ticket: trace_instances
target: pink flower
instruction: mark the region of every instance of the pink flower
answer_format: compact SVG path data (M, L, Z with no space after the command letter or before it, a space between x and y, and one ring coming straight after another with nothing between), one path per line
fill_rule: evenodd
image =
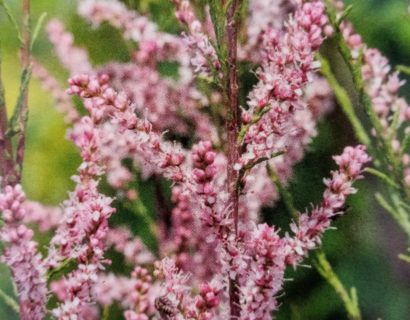
M311 214L304 213L299 216L298 221L291 225L292 232L294 233L294 238L288 237L289 253L287 257L287 262L295 266L303 257L307 255L308 251L320 245L321 236L329 227L333 216L343 213L343 209L348 195L355 193L356 189L352 187L353 182L362 177L363 166L371 160L367 154L364 146L360 145L355 147L346 147L341 155L334 157L335 161L339 167L339 171L333 171L331 179L323 179L326 186L323 196L323 200L321 205L313 209Z
M46 270L40 254L37 249L37 244L33 239L33 231L27 228L23 223L26 213L23 204L25 200L25 195L20 185L14 186L6 186L0 193L0 210L5 224L0 228L0 238L6 246L3 254L0 258L1 262L7 264L11 271L14 280L16 284L20 308L20 316L22 320L42 320L46 313L47 292L46 281Z

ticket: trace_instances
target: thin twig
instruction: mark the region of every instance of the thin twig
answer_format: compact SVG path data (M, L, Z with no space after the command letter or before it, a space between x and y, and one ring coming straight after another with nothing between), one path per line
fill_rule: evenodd
M361 320L361 313L358 304L357 294L355 288L351 288L351 292L350 295L332 268L324 252L319 249L315 254L315 258L313 259L313 263L315 267L322 276L334 289L343 302L348 315L349 320Z
M18 135L16 155L16 164L18 168L17 181L21 180L22 171L22 167L24 159L25 149L25 143L27 123L28 107L28 83L24 85L24 77L22 77L22 97L20 113L19 118L21 122L20 125L21 130ZM31 45L30 17L30 0L23 0L23 19L22 36L21 59L22 66L23 70L23 74L26 73L29 81L31 73L30 67Z
M0 181L0 185L3 183L8 185L8 178L7 174L13 170L12 147L11 141L6 135L7 128L8 124L8 119L6 105L4 88L1 76L1 70L2 60L0 54L0 176L3 177L4 181Z

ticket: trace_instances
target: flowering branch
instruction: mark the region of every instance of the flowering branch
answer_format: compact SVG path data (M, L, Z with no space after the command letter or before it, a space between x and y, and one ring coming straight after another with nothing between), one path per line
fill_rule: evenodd
M253 28L238 42L247 5L239 0L220 1L211 0L203 15L196 16L188 0L175 0L177 19L187 27L187 34L182 37L160 31L155 23L131 10L118 0L85 0L79 6L79 13L94 25L107 22L121 31L124 38L135 42L128 62L114 62L94 69L85 50L74 47L74 36L65 31L61 23L52 20L47 31L58 55L71 74L67 93L80 97L88 114L80 115L49 74L40 68L35 70L45 86L52 91L61 108L73 123L69 136L79 150L82 162L73 178L76 186L60 209L43 207L24 200L20 187L6 186L0 196L0 206L5 223L0 232L6 243L4 259L10 267L18 287L21 314L35 313L35 320L46 313L48 285L59 301L50 315L61 320L75 318L109 318L111 304L118 303L127 320L145 320L152 318L198 320L224 319L239 320L268 320L279 306L278 295L282 289L287 266L297 267L310 252L320 246L323 233L329 229L333 218L342 213L347 197L356 191L352 185L361 175L364 165L370 160L363 146L346 147L341 155L334 157L338 167L324 183L326 187L322 202L310 212L298 213L283 184L290 179L295 164L302 159L307 146L316 132L316 122L326 110L331 98L329 85L314 74L321 64L314 58L326 36L339 28L329 24L322 1L290 1L283 9L283 2L252 3L248 8L273 5L272 11L264 12L264 24ZM173 206L165 215L166 227L158 233L159 245L150 252L128 229L112 227L110 219L115 211L132 211L143 228L148 227L156 235L155 222L139 195L139 179L161 178L170 179L170 195ZM18 135L16 161L20 167L24 158L25 118L27 106L27 87L30 76L30 50L22 57L24 68L21 93L8 133ZM262 207L272 205L280 193L294 217L288 233L282 234L278 228L259 222ZM317 256L318 269L340 295L352 314L359 314L356 296L348 294L323 256ZM36 222L42 231L54 230L46 259L41 259L31 233L23 224ZM104 272L108 262L106 251L110 247L120 253L133 271L127 276ZM248 92L239 82L238 65L243 62L257 64L256 85ZM119 203L114 208L114 199L101 193L98 188L104 174ZM176 78L162 75L160 68L163 62L177 63ZM157 212L169 200L157 180ZM384 137L394 137L393 129L400 126L400 113L396 112ZM196 73L213 75L214 83L199 81ZM347 96L333 79L329 79L338 97ZM208 115L221 106L220 111L214 125ZM18 251L24 252L24 266L12 255ZM31 277L22 282L21 270ZM29 0L24 0L25 11L29 10ZM23 34L23 44L31 35ZM27 291L38 293L27 297Z
M21 92L21 107L17 106L16 109L20 112L21 130L19 133L16 152L16 164L19 169L17 179L17 181L20 181L24 157L25 149L26 129L27 125L28 109L28 83L31 76L31 68L30 64L31 48L30 4L30 0L23 0L23 16L22 39L23 41L21 51L21 60L23 71L22 77Z
M22 222L25 215L25 210L22 205L25 199L25 196L20 185L7 186L0 192L0 209L4 223L0 230L0 240L6 244L6 249L1 257L1 261L7 264L10 268L14 279L16 283L20 309L20 316L22 320L42 320L46 311L45 305L47 300L46 275L46 268L37 249L37 245L33 240L33 231L27 228Z
M352 295L350 296L337 274L336 274L325 253L321 248L315 251L314 257L312 260L313 265L319 273L334 289L343 302L346 310L350 319L355 320L359 320L361 319L356 290L352 287L351 291ZM294 219L298 218L299 214L298 210L295 208L293 198L292 196L278 178L273 168L267 167L271 178L277 187L280 194L289 212Z
M381 55L377 50L368 48L362 41L360 36L354 33L352 26L348 22L343 21L349 9L341 13L336 10L331 3L327 0L327 14L335 31L334 36L338 50L351 73L352 81L359 98L359 103L366 113L371 126L371 131L366 133L353 108L354 102L350 100L343 88L331 71L329 64L324 58L322 71L329 81L334 89L338 100L342 108L352 125L359 140L366 145L373 157L377 171L371 171L386 182L385 177L389 177L389 183L385 184L387 191L386 196L376 195L377 200L381 206L387 210L397 221L410 239L410 217L409 210L404 204L410 202L410 178L406 179L410 157L406 150L408 143L408 113L409 107L405 100L398 96L398 89L404 84L398 77L398 73L390 73L390 67L386 58ZM405 132L402 139L397 133L401 131ZM374 135L375 139L369 139L370 135Z

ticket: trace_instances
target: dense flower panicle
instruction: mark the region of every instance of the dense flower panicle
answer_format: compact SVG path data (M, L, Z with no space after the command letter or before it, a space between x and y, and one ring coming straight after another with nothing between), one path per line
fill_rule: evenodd
M71 75L85 73L89 72L93 69L90 63L87 52L83 49L74 46L74 42L73 35L70 33L65 31L65 27L61 21L54 19L48 23L47 27L47 31L50 42L53 44L55 52L57 56L65 68L69 71Z
M42 320L46 312L47 293L46 280L46 269L37 248L37 244L33 239L33 231L27 228L23 223L26 213L24 206L25 196L20 185L13 186L6 186L0 193L0 211L4 224L0 229L0 239L5 245L4 251L0 258L0 261L8 265L16 284L18 297L20 306L20 316L22 320Z
M207 105L209 101L206 97L195 88L191 82L175 85L174 81L167 78L161 77L160 73L154 68L149 66L132 63L112 63L100 68L97 73L109 75L110 80L110 84L117 90L125 92L127 96L135 105L136 110L139 115L145 115L147 120L152 123L154 131L159 132L166 130L172 130L175 134L185 135L189 132L190 126L195 126L195 134L202 139L206 139L217 140L216 130L207 115L201 112L201 108ZM187 119L191 119L193 123L189 124ZM146 81L139 81L142 79Z
M97 183L93 180L82 180L81 174L77 179L77 186L75 191L70 194L70 199L64 203L64 217L51 242L47 264L50 268L54 268L68 259L73 259L77 260L79 264L78 268L68 274L64 283L63 289L66 293L60 305L53 310L53 314L60 320L68 320L88 308L93 299L91 295L93 286L98 278L97 271L103 268L102 263L107 261L104 258L104 252L106 248L106 238L108 230L108 219L115 210L111 205L112 199L104 196L97 191Z
M115 210L110 205L113 200L98 193L96 184L84 184L77 187L75 191L70 194L70 199L65 203L63 227L58 229L51 243L60 248L61 258L74 258L84 262L88 261L90 253L98 260L102 257L105 246L105 237L108 230L108 219Z
M154 273L155 277L163 281L163 286L161 295L156 298L155 302L155 306L160 316L165 319L171 319L180 320L187 319L209 320L218 318L216 312L220 302L219 296L221 292L222 284L216 276L211 282L202 283L199 287L199 294L195 297L191 295L191 290L188 284L189 277L178 269L170 258L166 258L161 261L156 263L156 269Z
M216 153L212 149L212 143L209 141L202 141L193 147L192 150L193 172L192 170L193 179L196 184L196 191L199 196L203 197L204 203L206 207L212 209L216 202L216 192L214 184L215 175L217 174L217 170L214 163L216 157ZM207 219L213 219L213 217L204 215L202 218L206 223L210 225L219 224L221 221L207 221Z
M52 310L52 315L60 320L65 320L80 319L85 318L81 315L88 310L89 306L93 303L94 299L90 296L93 284L97 282L98 277L97 274L98 270L95 264L85 265L87 264L80 264L77 269L72 272L61 281L55 284L53 290L59 298L59 299L63 301L58 307Z
M362 177L363 166L371 160L367 154L364 146L360 145L354 148L352 147L346 147L340 156L335 156L334 159L339 167L338 171L332 171L332 177L323 181L326 186L321 205L313 209L311 214L304 213L299 216L297 222L292 224L291 227L294 237L288 239L288 244L290 252L287 258L288 263L295 265L307 254L309 250L316 248L320 243L321 236L329 227L333 217L342 213L348 195L355 193L356 189L352 187L353 182Z
M103 121L105 117L110 117L111 121L117 125L120 132L124 132L128 130L134 132L134 142L137 153L139 151L144 158L144 160L153 166L166 177L178 182L185 179L185 175L181 166L185 160L185 156L181 149L176 145L169 142L165 142L160 135L152 131L152 125L149 121L138 118L135 112L135 108L126 97L124 93L118 93L107 84L108 79L104 76L97 77L82 75L71 78L69 93L77 95L85 99L85 105L87 109L96 121Z
M301 94L301 90L311 79L311 73L319 66L314 61L314 55L323 41L324 37L324 29L328 23L323 4L317 0L311 3L306 3L295 11L294 16L286 23L286 32L275 29L268 29L264 35L263 41L264 45L264 60L261 67L257 73L259 82L249 96L249 105L251 109L255 111L264 107L273 101L296 101Z
M75 191L70 194L70 199L64 203L64 211L63 218L51 242L52 246L48 260L48 264L52 267L67 258L73 258L78 259L83 263L88 261L90 252L94 254L97 262L102 257L105 244L105 238L108 227L108 219L114 211L111 205L112 199L99 193L97 189L98 184L95 179L103 173L101 158L97 150L100 139L100 133L94 123L96 121L89 117L83 117L75 126L71 134L73 140L79 149L83 161L78 170L78 176L72 177L76 183Z
M201 235L203 240L214 246L214 252L211 256L219 255L221 249L228 255L222 254L230 261L231 257L227 249L227 239L232 232L230 228L232 222L232 218L230 214L231 209L227 204L228 195L226 189L226 158L222 155L215 152L210 141L201 141L192 147L192 176L194 183L194 191L197 196L192 199L199 202L199 217L202 226ZM200 245L198 249L205 249L206 252L210 253L206 245ZM203 258L207 259L205 254Z
M254 159L265 157L271 157L272 153L282 151L288 145L292 145L292 133L293 127L289 122L295 109L299 109L304 107L301 97L307 84L313 80L313 72L318 68L318 63L314 61L314 55L324 38L324 31L328 23L323 4L318 1L306 3L297 9L286 25L286 32L273 29L267 30L264 36L264 56L261 68L257 72L259 81L249 95L248 103L249 109L244 112L242 116L243 123L250 126L245 135L244 140L247 151L242 157L243 165L245 165ZM251 123L255 117L258 119L255 125Z
M190 0L174 0L176 7L176 16L178 20L188 28L188 33L185 37L186 42L192 54L191 63L194 68L195 72L207 76L212 76L212 73L219 70L221 66L221 64L217 56L216 51L209 40L209 36L204 33L202 24L196 17L190 5Z
M150 299L149 292L152 287L152 278L149 274L148 270L140 267L136 267L132 273L132 279L134 280L133 291L131 295L132 299L132 305L130 310L125 311L124 315L127 320L149 320L149 315L153 313L153 305Z
M187 283L189 278L186 274L184 274L176 267L174 262L170 258L166 258L161 261L156 263L156 268L154 275L157 279L162 280L164 286L161 296L157 297L155 301L155 307L162 318L169 317L172 319L183 319L181 313L184 314L188 307L193 303L189 291L190 289Z
M247 253L250 258L248 269L248 273L245 277L241 292L242 313L240 319L247 320L267 320L272 318L272 312L278 308L277 295L282 288L286 263L285 259L287 253L284 240L277 233L274 228L265 224L261 224L254 227L247 245Z
M105 261L104 254L107 246L106 239L109 228L108 220L115 210L111 205L112 199L101 194L98 190L98 177L104 173L103 157L98 151L102 138L102 132L98 126L103 114L99 112L90 112L90 116L84 116L75 125L70 133L70 137L79 149L83 161L78 169L78 175L73 177L76 186L74 191L69 194L69 199L63 203L63 218L52 239L46 263L49 268L55 268L66 261L72 259L78 262L78 268L68 274L65 279L62 287L66 294L64 299L52 312L57 318L62 320L69 319L88 309L93 300L92 295L92 288L98 277L98 271L102 269ZM94 90L96 90L96 83L94 83Z
M382 125L387 132L390 121L389 116L398 110L400 114L400 122L406 121L410 120L410 107L405 100L397 95L400 88L406 82L400 80L398 72L391 73L391 68L386 58L376 49L367 49L364 56L364 64L362 69L363 77L366 82L366 90L372 100L374 109L380 118Z
M297 223L290 224L294 235L287 235L280 237L276 229L265 224L248 226L249 233L241 259L246 263L246 267L239 269L239 278L241 286L241 304L242 308L241 319L263 320L271 319L273 310L278 309L277 296L283 285L285 268L289 264L295 266L313 249L319 245L322 234L329 228L332 217L342 212L347 196L355 192L352 183L361 177L363 167L370 159L363 146L346 147L342 155L333 157L340 170L332 172L332 179L325 179L326 189L324 193L324 198L321 205L310 214L300 214Z
M249 0L248 15L246 22L247 28L246 27L247 36L245 45L239 49L239 57L244 60L244 59L256 62L260 62L262 58L261 53L264 49L262 40L263 36L267 29L273 29L278 30L282 29L284 21L288 18L288 14L292 12L296 7L297 0Z
M128 62L113 62L93 69L85 50L74 47L74 37L55 19L48 25L48 33L57 55L70 74L68 94L80 97L88 114L82 117L55 81L39 63L35 65L35 72L45 88L52 92L67 120L73 124L68 136L79 149L82 161L74 178L75 187L61 208L51 208L25 201L20 187L6 187L0 195L0 207L5 223L0 235L7 245L3 259L10 267L17 284L23 319L43 319L47 299L46 274L74 261L78 266L50 284L59 302L50 315L61 320L99 319L101 306L119 305L126 320L170 319L175 320L201 320L226 319L233 302L232 284L238 291L239 320L268 320L278 308L277 297L283 286L285 269L289 265L296 267L310 251L320 245L322 234L329 228L333 217L342 213L348 195L355 193L354 181L361 178L363 167L370 159L363 146L348 147L334 159L339 168L324 183L326 187L321 204L309 213L303 213L290 225L292 233L281 236L277 227L259 224L261 208L273 204L279 195L266 167L270 167L281 183L289 182L294 164L302 159L306 148L316 134L316 123L330 108L332 102L329 85L314 73L319 66L314 57L325 37L332 32L321 1L250 0L250 17L247 23L247 35L239 45L238 60L257 64L257 83L248 96L247 108L243 109L237 145L240 155L239 163L229 163L224 144L222 95L214 86L202 91L203 84L196 81L195 74L209 77L222 77L221 64L213 45L215 36L209 10L205 12L204 23L197 18L188 0L174 0L177 18L188 30L182 37L160 31L156 24L117 0L84 0L79 3L79 14L96 27L105 22L119 29L125 39L135 42ZM171 209L158 218L171 229L159 236L159 252L155 255L148 250L141 240L125 227L109 227L109 219L114 212L113 199L98 192L99 180L104 174L108 183L117 193L117 199L137 200L139 194L133 189L134 165L142 178L162 176L172 182ZM410 118L407 104L396 96L401 84L396 73L390 76L387 61L376 51L366 50L363 76L377 112L387 131L392 110L400 110L400 123ZM32 233L23 223L37 223L42 231L54 230L47 258L43 262L32 239ZM110 247L123 255L127 266L134 268L130 276L107 273L105 251ZM238 170L238 222L228 191L227 167ZM177 77L166 76L161 73L161 62L177 63ZM353 49L361 50L361 40L346 28L344 33ZM182 137L184 148L177 143L165 140L169 137Z
M275 172L282 184L286 184L292 177L294 165L299 162L303 158L306 148L317 134L316 123L326 114L332 109L333 103L330 87L324 79L315 77L314 81L307 86L306 91L302 98L308 107L295 110L292 116L288 118L287 125L290 129L282 140L275 141L272 148L274 150L284 150L284 154L267 161ZM257 221L261 207L272 205L277 200L278 196L277 190L268 174L264 165L258 165L249 172L244 179L245 186L242 204L240 207L242 217L250 217L252 221Z
M403 169L404 185L410 186L410 155L402 148L399 137L399 132L403 131L407 134L409 131L410 111L410 107L404 98L399 96L399 90L405 84L405 80L400 80L399 76L399 72L393 72L387 58L383 56L379 50L367 47L362 41L361 36L355 33L351 24L344 22L341 26L343 36L351 52L352 57L356 61L361 58L361 51L363 54L363 58L361 70L364 84L364 89L371 101L372 107L378 118L381 128L377 133L375 129L371 132L375 135L380 134L381 138L389 140L385 143L389 144L394 154L401 162ZM340 11L344 5L340 4Z

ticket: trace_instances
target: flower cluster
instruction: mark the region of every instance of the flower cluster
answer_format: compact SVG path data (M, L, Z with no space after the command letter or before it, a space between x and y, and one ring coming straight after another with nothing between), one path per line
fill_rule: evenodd
M207 76L211 76L212 72L218 72L221 66L221 62L218 59L215 49L210 42L209 36L204 33L202 24L196 17L188 0L174 0L177 9L176 14L177 19L183 24L187 26L189 33L184 37L192 55L191 62L196 72Z
M246 37L236 45L221 46L214 22L225 15L215 15L214 8L204 8L204 15L196 15L196 4L187 0L175 0L176 17L188 30L181 36L165 33L152 21L116 0L86 0L79 3L79 14L95 27L107 23L118 29L125 40L134 42L130 49L130 61L108 63L94 68L85 50L75 46L73 37L58 20L52 20L47 29L56 54L70 74L68 91L63 92L55 79L36 61L34 71L46 90L50 91L71 127L67 135L77 147L81 156L81 163L73 179L75 186L59 209L25 200L20 186L6 186L0 194L0 208L5 224L0 230L0 235L7 245L3 259L10 267L17 283L22 319L43 319L46 313L47 279L58 304L48 315L61 320L102 318L101 309L109 310L111 304L119 305L126 320L147 320L153 318L180 320L240 319L245 320L268 320L279 306L278 295L283 286L285 270L289 266L297 267L309 252L320 245L322 235L330 226L333 216L342 214L347 197L356 191L352 185L361 175L369 159L364 146L346 147L341 155L333 157L338 167L324 183L326 187L322 202L309 213L299 214L290 225L290 233L283 234L277 227L261 222L261 211L277 199L291 177L294 165L302 159L307 147L316 133L316 124L330 108L333 98L326 82L315 73L320 65L314 58L325 38L332 33L323 2L250 0L248 21L223 21L230 38L245 25ZM386 77L385 64L377 60L377 55L370 51L365 56L369 63L362 71L380 107L380 115L388 120L388 114L382 110L391 102L402 104L386 94L396 94L400 84L395 75L383 82L371 83L372 76ZM110 219L115 212L121 217L124 208L145 217L156 240L158 248L149 248L130 226L125 227ZM32 232L23 223L36 223L41 231L54 232L45 259L38 255ZM256 85L247 92L237 82L237 63L255 65ZM232 106L234 88L240 88L245 107L233 106L241 117L232 122L224 107L228 101ZM144 208L144 190L137 190L140 183L155 184L155 210ZM124 274L116 274L111 268L107 253L109 248L122 255L126 266ZM163 62L177 63L175 76L163 76L160 69ZM86 110L79 113L69 96L77 96ZM222 57L229 59L229 72L222 67ZM104 180L108 182L107 196L100 190ZM235 8L236 1L228 2L222 10ZM228 133L235 132L235 139L227 139ZM171 192L162 192L165 185Z
M9 266L16 283L20 306L20 315L22 320L42 320L45 314L45 304L47 300L46 273L46 269L37 248L37 244L33 239L33 231L27 228L23 223L26 212L23 205L25 200L25 196L20 185L13 186L7 186L0 192L0 210L4 224L0 230L0 238L6 245L5 250L0 260Z
M356 189L352 187L352 183L356 180L361 178L363 166L371 160L365 150L364 146L360 145L354 148L352 147L346 147L343 153L339 156L335 156L334 159L340 170L332 172L332 177L324 180L326 187L321 205L313 209L310 214L304 213L299 216L296 223L291 224L291 229L295 236L287 241L295 255L290 255L287 257L288 263L294 265L307 255L308 251L313 249L320 245L320 239L325 230L329 228L333 217L342 214L346 202L347 196L356 192Z
M263 37L264 51L261 68L257 70L258 82L249 95L248 102L249 109L242 113L242 122L250 128L244 133L244 141L247 151L242 157L243 165L263 157L270 158L274 152L284 148L288 145L292 145L292 136L295 128L292 124L292 114L295 109L304 108L304 103L300 98L308 82L312 80L312 73L319 65L314 59L314 54L319 48L324 38L325 33L328 26L323 3L316 1L311 3L307 3L297 9L293 18L286 24L286 32L271 28L267 30Z

